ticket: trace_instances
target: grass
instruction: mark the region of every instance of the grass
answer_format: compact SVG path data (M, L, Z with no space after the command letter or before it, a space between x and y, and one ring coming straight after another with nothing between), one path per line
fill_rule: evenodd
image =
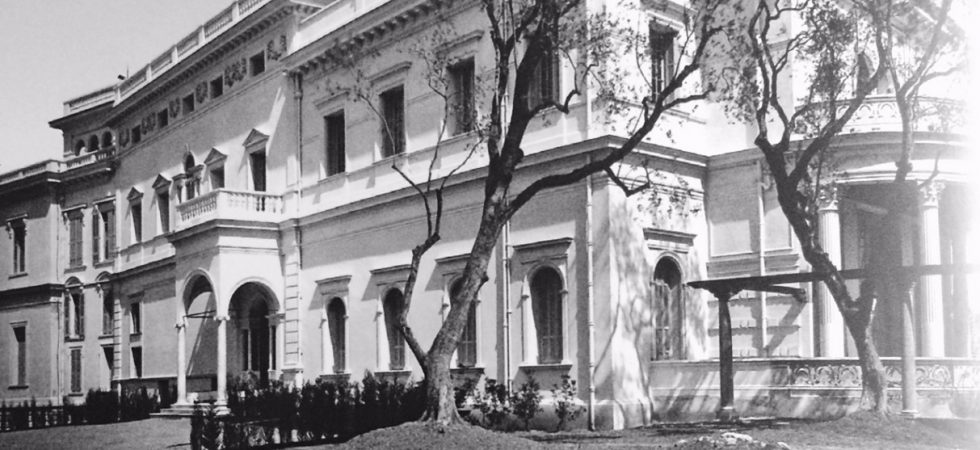
M675 447L681 439L689 442L680 448L714 448L712 444L692 442L703 435L715 438L728 431L745 434L772 447L781 441L793 448L842 448L879 449L980 448L980 421L930 420L909 420L898 417L879 417L861 413L834 421L756 421L733 425L713 423L683 424L667 424L627 430L592 432L581 430L557 433L538 432L494 433L470 426L444 430L417 424L408 424L365 434L344 445L312 447L353 449L362 448L504 448L510 450L533 448L619 449L641 449ZM64 448L109 450L120 449L189 449L189 420L153 418L147 420L114 424L62 427L39 430L0 433L0 449ZM758 444L726 448L761 448Z

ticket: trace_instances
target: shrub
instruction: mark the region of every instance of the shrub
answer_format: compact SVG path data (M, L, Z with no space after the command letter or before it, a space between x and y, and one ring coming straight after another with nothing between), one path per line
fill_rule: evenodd
M221 425L216 413L216 406L212 403L203 411L202 418L202 422L200 444L204 449L211 450L217 450L221 448Z
M540 387L537 381L533 377L529 376L527 381L515 392L511 394L510 401L514 412L524 423L525 430L529 430L529 424L535 415L542 410L540 406L541 400Z
M573 421L584 411L584 407L577 402L577 389L576 382L567 375L563 375L561 386L555 385L551 391L555 405L555 410L558 420L557 430L561 430L569 422Z
M502 425L504 420L511 411L508 392L506 385L502 384L497 384L495 379L487 379L485 387L482 393L474 397L474 405L481 413L482 421L481 425L487 428L494 429L498 428Z
M114 423L119 419L120 405L119 396L117 392L113 391L89 390L86 396L85 403L85 413L86 421L91 424L101 424Z

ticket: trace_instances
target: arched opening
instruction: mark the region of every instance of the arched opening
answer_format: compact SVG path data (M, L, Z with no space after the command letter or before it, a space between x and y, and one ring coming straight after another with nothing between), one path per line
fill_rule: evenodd
M460 367L474 367L477 361L476 348L477 348L476 317L476 307L477 303L474 299L468 313L466 324L457 347L457 365ZM460 278L453 283L450 289L450 297L454 304L457 300L462 289L464 280Z
M191 344L191 351L186 366L187 392L206 393L214 392L217 388L217 333L218 323L215 319L217 307L217 300L210 282L203 275L199 275L189 282L185 290L184 299L186 326L186 341Z
M538 344L538 356L540 364L551 364L563 362L563 316L562 297L563 285L561 276L556 270L550 267L545 267L538 270L531 279L531 287L532 309Z
M332 349L333 361L333 365L332 369L334 373L344 373L346 370L346 319L347 315L346 308L342 299L338 297L335 297L328 302L327 311L327 318Z
M232 295L229 309L230 323L228 338L228 363L229 373L258 382L260 386L267 386L270 379L270 371L276 370L276 346L274 329L275 324L270 321L270 314L276 310L275 300L264 286L258 283L251 282L241 285Z
M86 148L86 145L84 141L80 139L75 142L73 149L73 152L74 156L78 156L84 152Z
M94 152L100 149L100 145L98 137L96 135L92 135L89 139L88 146L88 151L93 152Z
M386 293L383 302L383 310L389 347L389 360L390 370L403 370L405 366L405 341L403 335L397 326L397 317L404 308L404 296L401 290L394 288Z
M114 145L112 132L106 130L102 135L101 140L101 144L102 148L106 148L111 147Z
M655 331L654 360L683 359L682 331L683 297L682 275L680 269L675 260L671 258L662 258L655 267L653 285L653 305L654 325Z

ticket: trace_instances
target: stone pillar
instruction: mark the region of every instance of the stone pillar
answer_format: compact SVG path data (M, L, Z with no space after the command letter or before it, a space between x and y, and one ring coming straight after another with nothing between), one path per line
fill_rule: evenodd
M177 394L176 404L180 405L187 404L186 373L186 318L182 316L176 324L178 336L177 343Z
M912 283L904 279L905 284L897 290L901 295L902 304L901 308L902 366L902 416L913 418L917 416L916 368L915 349L914 322L912 298Z
M921 341L921 349L920 356L929 357L944 357L945 341L945 336L943 310L943 291L941 275L928 275L921 278L921 297L918 311ZM933 181L924 186L920 191L920 222L919 227L921 248L920 253L920 264L925 265L932 265L941 264L940 224L939 215L939 198L944 187L942 183Z
M523 335L522 339L523 359L523 364L528 365L535 365L539 364L537 335L532 306L532 300L529 293L522 296L521 304Z
M227 340L226 335L227 323L229 319L227 315L219 315L215 317L218 325L217 328L217 394L216 405L223 406L227 404L226 392L227 384Z
M334 370L333 367L334 363L333 359L332 344L329 327L328 319L328 315L325 309L321 313L321 375L331 374Z
M283 366L283 354L285 315L280 313L268 315L269 329L269 347L270 351L269 358L269 379L278 379Z
M819 317L819 342L820 348L819 355L823 357L843 357L845 350L845 330L843 318L825 284L820 282L817 288L820 308ZM818 198L819 230L820 245L826 253L833 264L840 270L842 261L840 220L838 204L838 190L836 186L832 185L822 187Z

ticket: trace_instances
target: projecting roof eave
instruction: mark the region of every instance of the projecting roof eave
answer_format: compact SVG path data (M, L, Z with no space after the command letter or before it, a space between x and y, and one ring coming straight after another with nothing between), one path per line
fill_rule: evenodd
M93 115L97 113L108 112L111 108L113 104L113 100L108 100L89 108L52 120L48 122L49 126L56 129L63 130L65 125L78 120L84 117Z

